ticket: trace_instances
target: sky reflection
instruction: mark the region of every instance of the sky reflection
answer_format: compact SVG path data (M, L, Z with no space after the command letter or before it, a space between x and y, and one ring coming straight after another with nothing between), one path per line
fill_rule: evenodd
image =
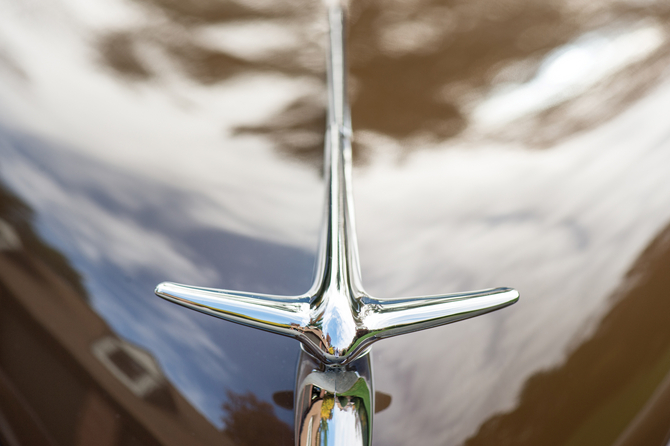
M222 405L229 389L252 391L260 398L269 401L276 388L292 388L299 347L290 340L232 324L172 305L152 295L155 284L168 279L177 281L261 292L296 294L309 288L314 260L313 253L294 247L263 241L226 231L210 229L189 217L187 207L198 197L122 173L81 156L70 154L37 139L0 128L0 152L3 160L0 171L5 182L29 203L36 213L35 223L40 235L66 256L81 276L91 305L120 337L146 349L155 357L174 386L215 425L222 427ZM281 365L281 372L267 370L267 360ZM289 411L280 411L278 415L289 424L293 421Z
M485 127L498 127L531 113L536 113L581 94L587 89L604 78L629 65L642 60L658 48L665 41L665 33L663 28L657 25L643 25L636 28L615 32L594 32L582 36L576 41L555 50L547 56L540 66L535 77L527 83L516 85L504 85L500 87L501 92L493 94L477 105L473 113L474 124Z
M379 444L405 444L419 435L430 444L458 444L478 429L478 423L492 414L512 408L523 385L536 371L556 366L591 333L611 305L618 290L626 287L625 274L645 247L670 220L670 189L666 168L670 163L670 131L661 116L670 98L670 86L666 83L652 92L623 115L591 132L547 151L528 151L510 144L496 147L451 146L448 151L424 151L406 159L403 165L379 163L357 170L355 191L363 280L368 292L379 297L444 293L498 286L513 286L521 292L521 301L510 309L449 326L380 342L375 348L377 388L401 390L393 397L404 404L391 407L377 418L375 434ZM407 411L418 417L408 421Z
M519 288L523 299L511 309L458 324L381 342L375 346L377 389L393 393L394 404L376 418L375 437L378 444L408 444L413 437L434 444L460 444L494 413L512 408L526 381L540 370L555 367L595 329L634 260L670 218L669 139L667 116L670 7L667 2L451 1L352 1L350 34L351 94L356 141L355 192L364 281L368 291L381 297L437 293L506 285ZM173 383L215 423L219 423L226 389L252 382L259 398L269 401L272 391L291 389L297 348L295 343L184 310L153 297L153 286L164 280L274 293L298 294L308 288L324 194L319 176L324 131L323 12L319 2L266 1L242 2L150 0L0 1L0 120L3 179L35 209L40 233L67 256L83 278L94 308L123 336L153 352ZM290 413L278 411L290 423Z

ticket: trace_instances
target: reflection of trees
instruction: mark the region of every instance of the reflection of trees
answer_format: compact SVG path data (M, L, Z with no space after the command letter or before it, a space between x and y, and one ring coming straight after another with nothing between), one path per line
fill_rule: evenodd
M670 277L668 270L670 263L670 225L655 239L641 256L628 274L628 281L633 285L605 317L593 335L575 349L562 366L535 375L528 380L516 408L512 411L494 416L481 425L479 431L464 444L468 446L499 444L522 445L562 445L567 444L612 445L649 400L661 381L670 373L670 323L668 325ZM667 444L669 403L666 399L663 409L655 415L661 420L655 426L646 428L641 439L626 444Z
M23 253L28 252L41 259L50 269L63 278L83 297L87 296L82 284L80 275L73 268L66 257L43 241L34 228L34 213L22 200L17 197L8 189L0 183L0 223L4 224L19 237L21 247L17 250L8 249L5 255L12 256L16 264L26 268L26 271L31 272L32 270ZM0 245L5 245L1 239Z
M152 4L160 8L176 21L194 24L227 22L247 19L272 18L279 14L286 14L296 9L291 3L284 1L277 1L270 5L256 6L241 2L225 0L137 0L144 3Z
M313 98L301 98L282 111L282 113L274 117L264 124L259 126L240 127L236 130L238 134L260 134L270 136L280 150L298 159L321 167L323 162L323 140L326 128L326 109L324 103Z
M314 77L325 80L325 64L324 43L321 35L312 31L314 22L324 19L321 2L317 1L296 2L291 0L268 2L263 5L249 5L244 2L213 0L135 0L148 8L150 14L161 17L160 24L138 29L111 32L100 39L98 44L104 65L118 75L134 81L150 81L156 74L148 61L142 57L140 49L147 46L157 48L189 78L205 85L221 82L243 73L272 72L293 76ZM320 163L325 125L325 101L323 97L307 95L298 99L275 117L260 125L243 127L236 130L238 134L260 134L271 138L280 151L309 162ZM243 57L203 45L194 35L204 26L233 24L251 20L256 22L267 21L278 24L299 35L299 46L259 57Z
M463 108L469 98L490 86L495 73L509 62L530 59L532 65L540 55L570 39L577 31L577 24L564 20L554 1L540 2L506 1L499 2L479 1L447 1L422 0L413 2L412 9L397 1L390 9L380 2L370 2L355 12L356 19L351 30L352 76L361 80L353 106L353 120L359 128L372 130L399 138L406 138L421 133L442 139L454 136L462 131L468 123ZM535 29L543 29L542 39L533 40L532 44L519 44L520 37ZM415 45L407 45L407 51L393 50L404 39L416 39ZM420 26L430 30L419 36ZM408 23L415 23L415 28L408 27Z
M352 115L355 129L377 132L404 142L403 147L409 148L414 137L444 140L457 135L469 126L469 111L476 102L500 84L525 82L533 76L542 59L553 50L592 30L650 19L666 24L670 18L670 4L661 0L647 2L643 5L623 2L598 2L586 6L564 0L405 0L369 0L351 2L350 50ZM242 73L269 71L292 76L323 78L323 38L310 28L314 22L323 20L321 1L296 2L288 0L251 5L241 2L214 0L135 0L164 18L161 25L120 33L116 31L100 40L104 63L116 72L133 79L147 79L153 71L138 54L137 47L148 44L159 48L190 78L204 84L220 82ZM513 130L495 136L549 144L560 138L593 126L613 116L634 100L660 76L643 72L649 61L643 61L621 75L615 86L609 78L595 90L596 100L590 92L514 123ZM298 158L318 162L321 156L324 125L324 99L315 92L299 98L265 123L237 129L237 133L257 133L271 138L280 150ZM233 24L246 21L270 21L300 35L300 45L261 56L230 54L223 50L206 47L193 36L204 26ZM598 103L597 110L588 109L588 101Z
M304 5L297 5L287 1L274 2L261 8L228 1L212 0L135 0L148 7L148 14L157 19L157 24L153 23L142 28L111 32L101 38L99 46L103 63L117 74L136 78L139 66L151 73L151 69L137 50L144 45L152 45L160 49L192 79L203 84L208 84L224 81L237 74L248 72L272 71L290 75L311 75L323 73L323 68L314 70L315 63L307 63L300 55L306 53L310 56L321 53L321 42L310 41L307 26L314 18L318 2L310 2ZM240 57L219 49L206 46L196 36L198 30L209 25L220 25L235 24L246 20L275 22L299 34L306 40L301 42L301 47L283 52L278 52L259 58Z
M111 33L103 38L100 43L100 48L105 60L106 64L115 71L122 74L127 77L136 80L141 80L149 78L151 74L143 63L138 58L134 47L134 43L131 35L124 33Z
M565 20L557 8L556 1L538 2L510 1L450 1L421 0L410 2L368 2L361 4L351 12L354 19L351 29L351 49L350 53L352 74L359 82L353 102L353 120L358 128L372 130L399 138L407 138L419 133L426 133L439 138L454 136L464 129L467 121L462 108L468 97L491 84L494 74L508 62L537 57L551 49L568 41L578 30L577 24ZM543 29L542 39L533 39L532 44L519 44L520 37L536 29Z
M601 2L588 8L574 6L565 1L504 0L493 2L486 0L415 0L411 1L379 1L353 2L350 53L352 74L357 82L352 112L355 128L371 130L402 139L421 134L442 140L456 135L468 126L467 109L499 84L524 82L533 76L542 59L553 50L588 32L602 27L637 23L644 19L658 19L658 23L668 23L670 8L667 2L647 2L643 7L619 2ZM505 137L534 143L553 144L558 139L589 128L615 115L653 84L670 52L666 47L664 62L651 68L652 74L643 70L659 57L650 57L615 79L605 79L599 91L587 93L512 125L516 132L506 132ZM593 93L599 93L595 102Z
M275 415L273 406L269 403L259 400L253 393L239 394L228 390L227 395L228 401L222 405L226 414L223 420L226 425L225 433L238 445L242 446L285 445L293 445L293 429Z

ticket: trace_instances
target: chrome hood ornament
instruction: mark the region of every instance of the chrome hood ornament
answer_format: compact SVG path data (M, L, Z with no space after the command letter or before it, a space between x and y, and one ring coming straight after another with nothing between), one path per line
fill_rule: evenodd
M337 432L357 432L362 444L370 444L374 400L368 351L372 344L381 339L450 323L487 313L515 303L520 296L515 289L499 288L451 294L387 299L369 296L362 287L354 221L353 201L351 193L351 134L350 113L347 100L344 43L344 14L341 4L329 5L328 117L325 145L325 174L327 193L317 271L313 284L309 291L299 296L280 296L197 287L166 282L158 285L155 291L158 296L183 306L229 321L296 338L311 357L302 356L296 386L296 444L351 444L350 437L337 439ZM348 426L355 419L358 427Z

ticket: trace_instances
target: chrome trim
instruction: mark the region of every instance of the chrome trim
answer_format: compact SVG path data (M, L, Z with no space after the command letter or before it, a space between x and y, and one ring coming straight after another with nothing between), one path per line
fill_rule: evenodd
M328 116L325 150L326 203L315 279L309 291L299 296L280 296L196 287L166 282L158 285L155 291L158 296L189 308L230 321L295 338L301 342L303 349L318 362L302 357L301 364L311 364L307 369L301 367L296 385L296 441L302 444L354 444L342 439L337 443L333 432L355 432L356 444L370 444L374 401L368 351L372 344L380 339L442 325L487 313L515 303L519 297L518 291L510 288L499 288L461 293L389 299L375 298L365 293L362 286L354 220L353 198L351 194L351 123L346 91L346 78L344 32L344 14L341 4L329 6Z
M389 299L374 298L365 293L362 286L354 220L353 199L351 193L351 129L349 108L346 97L346 77L344 43L344 13L340 4L329 7L328 110L328 122L325 143L325 174L327 185L326 208L316 276L310 291L298 296L280 296L196 287L166 282L159 284L155 291L158 296L195 310L230 321L295 338L302 343L306 351L325 364L347 364L363 354L376 340L455 322L502 308L516 302L519 296L518 291L508 288L499 288L462 293Z
M374 411L374 394L370 354L364 355L345 367L328 367L319 363L311 356L303 351L299 361L296 383L295 412L296 446L370 445L372 436L372 419Z

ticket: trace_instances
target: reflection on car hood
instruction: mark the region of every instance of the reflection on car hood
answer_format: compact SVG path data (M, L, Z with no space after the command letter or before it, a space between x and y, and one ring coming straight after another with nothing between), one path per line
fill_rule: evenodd
M0 214L1 297L0 390L28 414L0 405L18 440L27 435L17 423L32 420L58 444L84 441L88 426L106 426L109 438L171 444L195 434L201 443L261 444L270 437L291 444L293 413L273 401L273 394L292 389L299 348L293 341L209 318L153 298L153 287L162 280L278 294L304 293L312 279L323 187L320 171L324 126L324 12L319 3L140 0L97 2L4 2L0 24L0 171L3 187ZM417 295L503 285L518 287L525 299L508 311L387 341L373 348L377 389L392 395L393 404L376 417L374 440L377 444L612 444L661 444L670 427L652 416L663 411L670 339L662 319L670 193L670 128L663 118L670 96L667 78L669 8L663 2L582 4L567 1L439 2L419 0L350 4L351 114L355 131L354 184L362 271L368 291L377 296ZM53 364L50 377L68 390L72 404L53 416L63 396L30 384L42 380L41 364ZM20 359L24 350L37 352L28 362ZM268 425L263 438L253 426Z

